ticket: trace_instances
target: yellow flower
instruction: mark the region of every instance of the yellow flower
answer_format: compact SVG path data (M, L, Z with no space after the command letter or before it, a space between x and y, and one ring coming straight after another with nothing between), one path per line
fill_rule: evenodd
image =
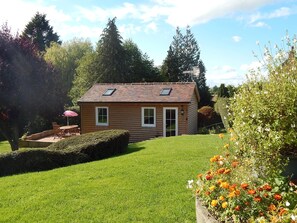
M216 187L213 185L209 187L210 192L211 191L214 191Z
M215 207L218 203L218 200L212 200L211 202L211 206Z
M231 198L235 197L236 195L235 191L233 191L229 193L228 197Z
M227 202L223 202L222 204L222 208L225 208L223 209L227 208L228 204Z
M226 149L228 149L230 145L229 144L225 144L224 147Z
M220 133L219 136L220 139L223 139L224 138L224 134Z

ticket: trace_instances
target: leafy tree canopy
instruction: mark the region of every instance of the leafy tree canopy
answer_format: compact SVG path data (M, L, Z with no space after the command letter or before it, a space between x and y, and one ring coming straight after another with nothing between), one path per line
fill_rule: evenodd
M75 38L75 39L66 42L61 45L56 43L52 42L50 48L47 48L44 56L45 60L53 65L59 72L61 76L61 84L63 92L65 104L66 107L72 104L72 103L69 97L69 92L73 85L74 78L78 75L77 70L81 63L82 58L88 54L94 52L91 41L80 39Z
M25 126L31 121L34 120L37 115L46 117L50 117L62 107L59 103L59 93L60 87L56 84L58 81L58 77L52 67L47 64L40 55L34 44L26 39L11 35L10 30L5 24L0 31L0 132L9 142L13 150L18 150L18 138L23 134Z

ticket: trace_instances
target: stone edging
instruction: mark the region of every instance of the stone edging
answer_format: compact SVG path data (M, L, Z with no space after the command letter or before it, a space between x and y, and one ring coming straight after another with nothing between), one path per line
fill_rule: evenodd
M195 198L196 214L196 219L197 223L219 223L219 221L218 221L209 213L207 209L203 206L198 198Z

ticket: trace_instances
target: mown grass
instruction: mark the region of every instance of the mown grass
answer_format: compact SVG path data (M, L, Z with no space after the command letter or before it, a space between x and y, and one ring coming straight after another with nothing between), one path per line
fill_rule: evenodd
M220 146L217 135L197 135L195 136L183 136L167 138L161 138L129 145L129 152L124 155L94 162L67 167L48 171L4 177L0 179L0 222L134 222L195 222L195 210L194 199L190 191L186 189L187 180L191 179L198 173L208 169L209 158L215 154Z

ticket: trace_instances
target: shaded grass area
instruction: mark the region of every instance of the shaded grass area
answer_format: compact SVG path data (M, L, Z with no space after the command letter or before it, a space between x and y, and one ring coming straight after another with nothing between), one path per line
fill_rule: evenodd
M4 153L11 152L11 148L9 143L7 142L9 141L0 141L0 154Z
M198 173L208 169L209 158L217 153L217 149L220 145L216 135L198 135L194 136L183 136L157 139L138 143L130 144L128 154L103 160L48 171L11 176L1 178L0 203L0 222L195 222L195 210L194 199L190 191L186 189L187 180L191 179Z

